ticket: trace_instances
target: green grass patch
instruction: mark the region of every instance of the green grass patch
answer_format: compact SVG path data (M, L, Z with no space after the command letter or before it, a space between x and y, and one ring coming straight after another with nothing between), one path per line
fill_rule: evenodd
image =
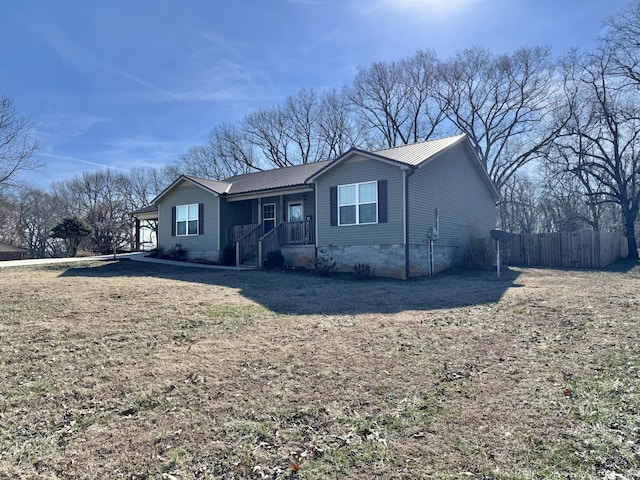
M254 325L256 320L268 313L268 310L258 305L218 305L209 307L202 310L202 313L211 320L211 324L214 329L219 332L237 331Z

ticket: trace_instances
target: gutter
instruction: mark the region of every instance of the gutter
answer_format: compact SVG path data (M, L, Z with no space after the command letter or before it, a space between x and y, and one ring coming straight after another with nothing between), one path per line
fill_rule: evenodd
M410 260L409 256L410 252L409 241L409 177L416 172L416 167L411 167L408 169L404 170L404 189L405 197L404 201L405 213L404 211L405 221L404 230L405 236L404 240L405 246L405 280L409 279L410 271Z

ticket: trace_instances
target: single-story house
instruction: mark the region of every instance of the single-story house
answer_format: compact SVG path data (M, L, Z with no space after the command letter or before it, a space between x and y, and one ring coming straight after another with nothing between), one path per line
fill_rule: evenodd
M353 271L355 264L369 265L377 275L401 278L432 274L463 262L471 236L487 237L495 225L496 207L499 195L466 135L460 135L372 152L354 149L333 160L234 176L221 181L182 175L152 201L157 208L159 248L170 249L178 244L194 259L218 260L225 249L235 247L236 263L241 263L253 255L260 265L269 252L280 249L288 265L309 266L319 257L330 258L338 271Z
M26 252L26 249L14 246L4 243L0 242L0 261L19 260L23 259Z

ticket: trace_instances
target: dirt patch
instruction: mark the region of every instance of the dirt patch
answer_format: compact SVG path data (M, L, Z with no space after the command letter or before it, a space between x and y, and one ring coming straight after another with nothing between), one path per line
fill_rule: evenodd
M123 261L0 270L0 478L308 478L637 478L640 474L638 438L640 269L636 267L607 272L513 269L498 280L490 273L459 273L405 282L389 280L354 281L293 273L209 271Z

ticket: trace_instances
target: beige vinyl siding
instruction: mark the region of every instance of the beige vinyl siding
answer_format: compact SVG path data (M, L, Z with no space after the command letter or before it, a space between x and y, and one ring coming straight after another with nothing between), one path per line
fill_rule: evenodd
M319 246L338 245L342 246L357 245L398 244L403 242L403 172L399 167L383 162L357 156L336 166L318 178L316 185L317 205L317 241ZM387 180L387 198L388 223L356 225L330 226L330 187L379 180Z
M218 251L218 196L186 181L185 180L164 195L158 204L159 226L158 238L159 247L169 249L179 243L192 255L202 251ZM189 236L172 236L172 207L180 205L198 204L204 203L204 234Z
M460 144L441 153L415 172L409 179L409 236L411 244L425 244L428 228L437 224L435 210L439 208L440 226L440 238L435 245L448 246L466 246L471 232L476 232L481 235L488 235L495 224L495 199L489 186L479 173L480 165L471 156L465 144Z

